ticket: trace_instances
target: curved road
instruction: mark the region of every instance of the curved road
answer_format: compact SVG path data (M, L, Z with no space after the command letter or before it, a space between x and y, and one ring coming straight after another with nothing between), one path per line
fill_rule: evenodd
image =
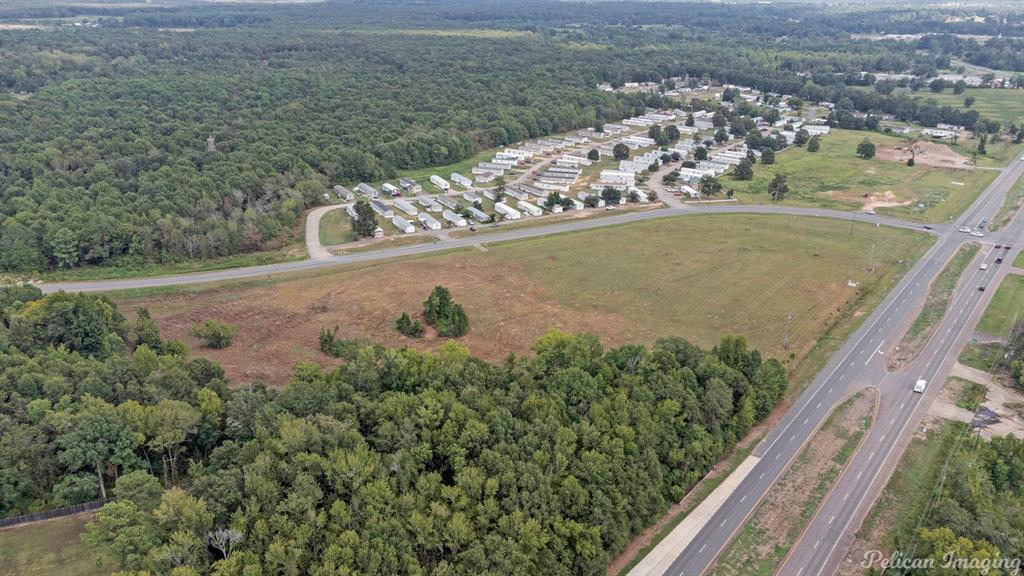
M543 226L515 229L503 232L491 232L450 239L435 243L392 248L344 255L319 255L307 260L171 276L56 283L43 283L38 286L46 293L62 290L74 292L89 292L187 285L253 278L269 275L307 271L316 269L416 255L486 244L531 238L675 216L730 213L777 214L824 217L863 222L876 222L883 225L922 230L922 225L892 218L832 210L769 205L722 205L700 206L685 205L560 223ZM319 238L319 218L334 206L320 208L316 218L311 215L307 222L307 238ZM936 224L932 233L941 234L947 232L950 227ZM311 236L309 230L312 220L316 220L316 232Z

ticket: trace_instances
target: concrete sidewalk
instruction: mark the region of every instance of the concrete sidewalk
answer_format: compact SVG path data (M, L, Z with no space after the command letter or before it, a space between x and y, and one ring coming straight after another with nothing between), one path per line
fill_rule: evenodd
M749 456L714 490L693 510L649 553L629 572L627 576L662 576L678 556L707 523L725 500L733 493L736 488L747 476L760 459L755 456Z

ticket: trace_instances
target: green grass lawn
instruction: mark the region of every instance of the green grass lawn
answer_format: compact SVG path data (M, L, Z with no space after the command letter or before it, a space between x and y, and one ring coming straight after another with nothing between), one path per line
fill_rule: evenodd
M997 343L979 344L970 343L965 346L958 359L961 364L980 370L991 373L999 371L1004 363L1004 353L1002 344Z
M110 562L98 563L92 552L80 542L79 537L89 516L73 516L0 531L0 576L95 576L108 575L117 568Z
M966 157L974 157L978 167L1001 167L1005 166L1024 151L1024 144L1014 144L1010 139L1002 139L996 142L990 141L986 146L986 154L982 156L975 156L978 140L974 138L967 138L952 142L943 143L956 152Z
M1009 223L1016 214L1024 201L1024 179L1021 179L1009 190L1003 205L1000 210L989 225L990 230L996 231Z
M972 242L962 246L945 267L929 288L929 293L925 304L912 324L899 343L899 351L889 359L899 363L912 359L931 335L934 329L945 314L950 299L963 271L980 250L980 244Z
M1000 285L978 324L978 330L996 336L1002 336L1008 334L1013 323L1024 320L1024 276L1011 274L1006 276Z
M351 222L345 209L337 209L329 212L321 218L320 227L320 241L322 245L327 246L353 241L355 237L351 226Z
M1018 255L1014 262L1014 266L1020 268L1024 268L1024 251L1023 251L1018 254Z
M882 134L838 129L821 138L820 152L810 153L803 147L792 147L779 153L773 165L755 165L754 178L749 181L738 181L727 175L720 178L726 189L734 189L741 201L768 202L768 185L775 174L786 174L790 190L784 203L814 205L845 210L860 210L868 200L910 203L906 206L878 208L877 212L925 222L945 222L962 212L995 177L995 171L982 170L970 172L920 165L909 167L902 163L881 159L861 160L856 155L857 145L866 137L879 147L904 145L904 139ZM925 204L925 209L918 208L917 203Z
M1024 89L967 88L963 94L954 94L952 88L948 88L939 94L923 89L915 93L910 93L914 98L922 100L935 100L940 106L949 106L963 110L976 110L985 118L997 120L1003 124L1013 123L1019 126L1024 124ZM967 96L973 96L976 100L970 108L964 107L964 101Z

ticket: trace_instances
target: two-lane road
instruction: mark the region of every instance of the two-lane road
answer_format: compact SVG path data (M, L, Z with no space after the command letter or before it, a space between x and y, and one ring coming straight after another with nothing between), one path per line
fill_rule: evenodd
M90 292L186 285L247 279L276 274L294 273L352 264L418 255L478 245L525 239L668 217L716 213L782 214L800 216L816 216L847 220L877 222L884 225L916 229L921 229L921 225L896 219L831 210L769 205L707 205L694 207L683 206L631 212L609 216L598 216L541 226L521 228L512 227L507 231L489 231L457 238L452 238L431 244L423 244L343 255L328 255L313 259L260 266L245 267L191 274L111 280L41 284L40 288L47 293L62 290L76 292ZM936 226L934 232L945 232L949 226Z

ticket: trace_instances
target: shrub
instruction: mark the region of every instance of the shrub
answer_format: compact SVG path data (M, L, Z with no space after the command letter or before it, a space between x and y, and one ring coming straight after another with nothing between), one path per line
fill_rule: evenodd
M232 344L234 335L236 330L233 326L211 319L207 319L203 323L192 326L190 330L191 335L200 339L204 347L215 349L222 349L226 348Z

